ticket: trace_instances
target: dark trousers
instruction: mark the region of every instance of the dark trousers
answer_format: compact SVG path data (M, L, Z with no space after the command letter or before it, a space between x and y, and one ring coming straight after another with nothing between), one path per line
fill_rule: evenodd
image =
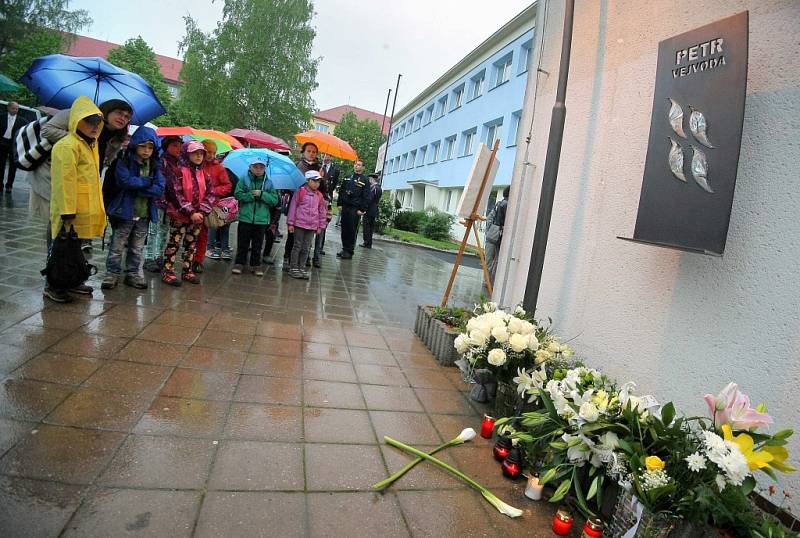
M343 206L341 212L341 238L343 246L343 251L350 254L354 254L358 227L359 223L359 216L357 213L358 209L353 206Z
M265 244L263 254L263 258L269 258L271 254L274 244L276 237L275 233L269 225L265 232Z
M249 252L249 265L252 267L257 267L261 265L261 261L262 251L265 233L267 226L266 224L252 224L244 222L239 222L237 233L237 249L235 259L235 264L243 265L247 265L248 257Z
M363 242L366 247L372 247L374 230L375 228L376 216L371 216L365 215L363 218Z
M285 240L284 261L288 263L294 244L294 234L287 231L285 235Z
M16 171L16 167L14 159L13 150L14 145L12 140L4 139L0 139L0 187L4 181L6 190L11 190L15 177ZM5 171L6 163L8 163L8 174L6 180L6 173Z
M316 235L314 239L313 254L313 260L320 263L321 252L324 248L326 229L323 229L321 233Z

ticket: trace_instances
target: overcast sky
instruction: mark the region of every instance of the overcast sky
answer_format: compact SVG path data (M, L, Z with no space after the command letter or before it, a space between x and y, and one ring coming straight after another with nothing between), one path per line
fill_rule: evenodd
M496 0L492 2L469 0L362 0L317 0L312 23L317 32L314 44L314 56L321 57L317 80L319 85L313 96L319 110L349 104L382 113L389 88L394 89L398 72L403 74L397 101L398 110L464 56L530 4L533 0ZM221 17L223 1L219 0L196 0L192 2L169 0L135 2L131 0L72 0L70 7L88 10L94 22L83 35L122 44L126 39L140 35L160 54L178 58L178 42L184 34L183 15L191 14L205 31L213 29Z

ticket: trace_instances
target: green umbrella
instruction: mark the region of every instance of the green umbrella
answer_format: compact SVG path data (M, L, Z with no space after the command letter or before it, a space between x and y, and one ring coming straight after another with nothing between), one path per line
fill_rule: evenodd
M7 92L15 92L20 90L21 86L8 77L0 73L0 91Z

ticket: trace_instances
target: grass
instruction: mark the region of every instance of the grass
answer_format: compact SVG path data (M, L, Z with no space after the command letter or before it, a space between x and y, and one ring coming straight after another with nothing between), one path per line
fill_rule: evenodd
M461 244L453 241L440 241L431 239L417 233L391 228L386 228L383 235L405 242L429 246L440 249L453 251L457 251ZM466 251L477 255L477 248L467 245Z

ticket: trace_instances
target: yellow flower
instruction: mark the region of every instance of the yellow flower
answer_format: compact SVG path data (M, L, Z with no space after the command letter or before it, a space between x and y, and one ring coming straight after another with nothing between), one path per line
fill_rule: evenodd
M645 463L647 471L663 470L665 466L665 462L656 456L650 456L645 459Z
M797 470L794 466L784 463L789 455L788 450L782 446L767 446L762 449L770 454L771 454L773 459L769 463L770 466L784 473L793 472Z
M731 441L738 445L739 449L747 460L750 470L760 469L769 466L773 459L773 455L768 450L754 450L754 442L752 437L745 433L741 433L734 438L730 425L726 424L722 426L725 441Z

